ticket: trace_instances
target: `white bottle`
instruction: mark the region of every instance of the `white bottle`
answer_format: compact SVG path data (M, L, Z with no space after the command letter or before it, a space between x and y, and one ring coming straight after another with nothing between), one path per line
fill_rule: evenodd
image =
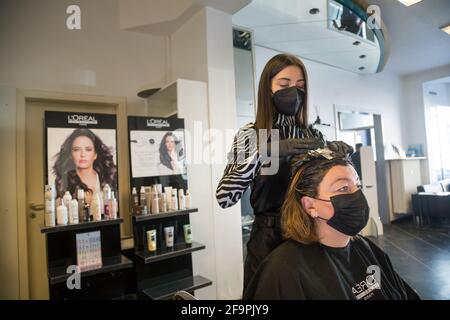
M191 196L189 192L189 190L186 191L185 201L185 205L186 209L190 209L192 204L191 203Z
M88 221L89 217L86 217L85 214L85 199L84 190L82 189L78 189L77 194L78 204L78 208L79 214L78 212L79 218L79 222L84 222Z
M133 201L134 206L139 206L139 196L138 198L136 187L133 187L132 191L132 195Z
M160 197L157 189L155 186L154 191L152 198L152 203L151 212L152 214L156 214L159 213L159 205Z
M178 211L178 202L177 193L176 189L173 189L172 194L171 209L175 211Z
M96 221L101 221L101 203L99 193L96 191L93 196L91 202L90 208L91 210L91 215L93 216L93 220Z
M69 218L69 223L72 224L78 224L79 222L79 213L78 206L78 202L75 198L70 201Z
M162 212L163 213L168 211L167 204L167 200L165 192L164 194L163 192L160 198L160 212Z
M142 206L146 206L146 197L145 190L144 186L141 186L140 191L140 205Z
M111 193L110 206L110 218L113 219L117 219L118 207L117 198L116 200L114 192Z
M111 193L111 189L109 185L107 184L106 183L103 189L102 200L102 202L103 212L105 216L109 218L110 216L110 205Z
M69 212L70 207L70 203L72 199L72 196L71 196L69 191L66 191L63 197L63 206L64 204Z
M55 198L54 185L46 185L45 188L45 226L50 227L56 226L55 225L55 211L56 213Z
M68 211L66 206L62 204L58 206L57 211L57 224L60 225L67 225L68 221Z
M178 198L179 210L184 210L186 209L185 202L185 198L184 191L183 189L179 189L178 192Z

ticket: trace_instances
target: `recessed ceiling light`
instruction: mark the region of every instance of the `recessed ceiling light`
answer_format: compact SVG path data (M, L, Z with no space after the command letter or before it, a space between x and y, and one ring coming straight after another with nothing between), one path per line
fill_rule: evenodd
M364 70L366 68L362 66L357 69L361 70Z
M363 59L367 56L363 54L363 55L358 56L360 57L358 58Z
M450 35L450 23L449 25L443 27L440 29Z
M310 9L309 13L313 15L317 14L321 11L317 8L313 8L311 9Z
M410 6L411 6L417 3L423 1L421 0L397 0L400 2L404 5L409 7Z
M353 42L353 45L358 46L360 43L360 41L357 41Z

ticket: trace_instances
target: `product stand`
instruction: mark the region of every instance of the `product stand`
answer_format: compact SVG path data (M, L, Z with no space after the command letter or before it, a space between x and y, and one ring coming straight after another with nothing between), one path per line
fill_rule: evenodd
M65 225L61 225L53 227L41 227L41 233L45 234L46 238L48 277L50 299L120 299L135 291L133 275L132 271L133 264L131 260L121 254L120 224L124 221L121 217L117 219L107 219L100 221L84 222L77 224ZM89 232L100 231L101 243L102 267L90 270L82 271L80 281L81 289L69 289L67 285L67 279L73 275L73 273L67 273L68 267L77 264L76 234Z
M191 293L195 290L208 286L212 284L210 280L198 275L193 275L192 260L191 252L204 249L205 245L193 241L192 244L186 244L184 238L183 225L190 223L188 214L198 212L198 209L186 209L188 210L173 211L155 214L144 215L132 215L132 221L134 237L134 250L128 251L128 257L134 259L138 294L139 298L156 300L163 299L170 299L178 291L183 290ZM151 229L156 229L157 252L148 252L146 231ZM174 226L174 248L166 248L163 229L168 226Z

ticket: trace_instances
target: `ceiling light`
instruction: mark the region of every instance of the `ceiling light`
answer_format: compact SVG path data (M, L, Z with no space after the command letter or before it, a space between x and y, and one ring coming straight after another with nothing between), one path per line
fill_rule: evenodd
M410 6L411 6L417 3L423 1L421 0L397 0L400 2L404 5L409 7Z
M450 23L449 25L443 27L440 29L450 35Z
M359 58L362 59L366 58L366 55L362 54L364 55L360 55Z
M313 8L311 9L310 9L309 13L313 15L317 14L321 11L317 8Z

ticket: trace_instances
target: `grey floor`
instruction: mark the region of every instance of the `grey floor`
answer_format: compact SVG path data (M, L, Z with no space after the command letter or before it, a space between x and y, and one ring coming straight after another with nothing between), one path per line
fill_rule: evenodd
M388 225L384 225L384 235L372 240L376 243L388 254L395 269L406 282L418 292L422 299L430 299L435 300L450 299L450 235L449 228L435 227L428 226L419 228L413 225L412 220L407 219Z

